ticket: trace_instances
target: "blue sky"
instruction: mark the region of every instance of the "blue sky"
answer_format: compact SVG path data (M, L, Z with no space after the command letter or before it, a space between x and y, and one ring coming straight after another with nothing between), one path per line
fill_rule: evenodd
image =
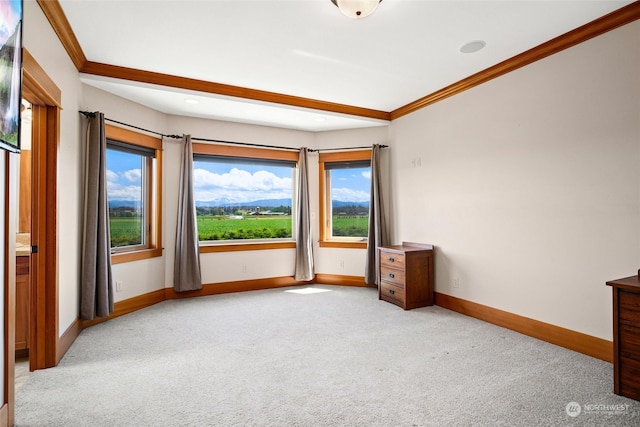
M196 201L227 201L235 203L248 202L265 199L292 199L292 185L293 177L292 168L259 165L231 164L225 164L209 162L194 162L194 189Z
M108 200L115 200L141 201L142 195L141 157L136 155L121 152L113 150L107 150L107 184Z
M371 180L370 167L364 168L338 169L331 170L332 178L332 199L347 202L369 202L370 198L370 190Z
M234 203L249 202L264 199L292 199L292 168L260 165L226 164L207 162L194 162L195 201L228 201ZM135 155L120 152L113 150L107 150L107 177L109 200L117 200L140 201L142 196L141 189L142 183L140 157ZM368 202L370 189L370 168L339 169L332 170L332 200L358 202Z
M292 178L291 168L257 165L224 164L207 162L197 162L194 166L195 196L196 201L214 201L247 202L264 199L274 199L291 198ZM345 169L332 171L333 184L332 195L334 200L362 202L368 202L370 189L370 171L368 167L364 168Z

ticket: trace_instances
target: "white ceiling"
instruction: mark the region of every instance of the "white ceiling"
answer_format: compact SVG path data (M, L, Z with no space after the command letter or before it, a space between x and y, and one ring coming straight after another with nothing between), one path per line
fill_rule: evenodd
M462 1L384 0L372 15L359 21L347 18L328 0L179 0L58 0L86 57L90 61L383 111L391 111L558 36L632 2L607 0L593 1ZM82 74L83 82L165 113L315 131L386 125L385 121L188 91ZM479 52L468 54L458 52L461 45L474 40L484 40L487 46ZM185 103L186 98L198 100L196 105Z

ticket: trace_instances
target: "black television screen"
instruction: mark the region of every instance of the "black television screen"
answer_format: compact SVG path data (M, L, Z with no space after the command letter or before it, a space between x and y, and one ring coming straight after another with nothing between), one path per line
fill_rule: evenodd
M22 66L22 32L23 0L0 0L0 147L15 152L19 152L20 148L19 132L20 128Z

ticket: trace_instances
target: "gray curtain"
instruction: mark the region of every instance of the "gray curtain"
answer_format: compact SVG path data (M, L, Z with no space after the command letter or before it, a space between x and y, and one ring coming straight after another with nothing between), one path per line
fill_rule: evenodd
M114 311L114 302L110 250L110 232L108 211L106 171L106 139L104 117L103 113L97 112L88 119L86 138L84 214L82 256L81 279L81 301L80 314L82 319L91 320L96 317L106 317Z
M314 279L314 262L313 257L311 227L309 201L308 178L307 155L308 149L304 146L300 151L298 166L299 174L298 186L297 209L296 259L295 268L295 280L302 281L309 281Z
M174 267L174 289L179 292L202 289L199 253L199 243L197 229L195 205L193 186L193 156L191 135L183 135L183 148L178 203L178 211Z
M377 247L387 245L389 242L388 232L385 218L383 198L381 186L380 145L374 145L372 150L371 165L371 183L369 215L368 237L365 268L365 283L369 285L377 285L378 278L377 275L379 261Z

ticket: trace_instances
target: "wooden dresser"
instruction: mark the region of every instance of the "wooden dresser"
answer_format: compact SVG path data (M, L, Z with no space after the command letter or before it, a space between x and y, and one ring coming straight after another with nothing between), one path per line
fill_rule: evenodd
M614 355L614 393L640 401L640 280L638 276L632 276L607 282L606 284L612 287L613 293L613 333Z
M432 305L434 301L434 291L433 246L419 243L403 242L403 245L384 246L378 247L379 263L378 279L379 299L395 304L406 310Z

